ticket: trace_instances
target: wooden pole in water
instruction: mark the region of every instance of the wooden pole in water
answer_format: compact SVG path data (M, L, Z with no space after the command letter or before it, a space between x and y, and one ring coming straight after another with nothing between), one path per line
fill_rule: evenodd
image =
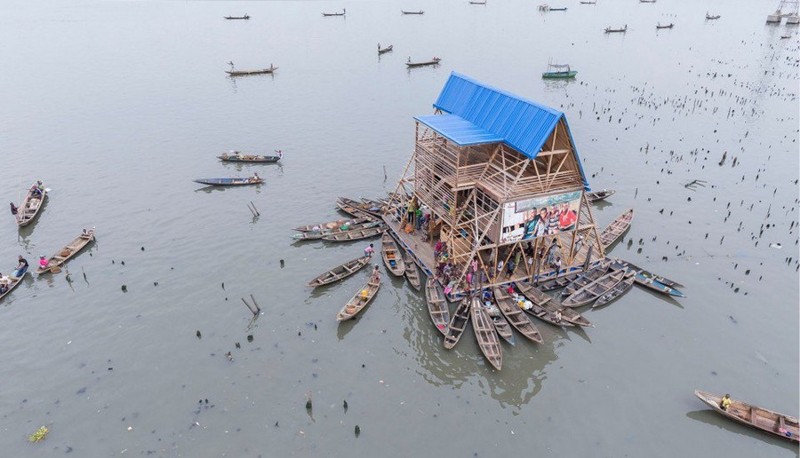
M251 294L250 293L250 297L252 301L255 306L257 311L260 312L260 307L257 303L253 295Z

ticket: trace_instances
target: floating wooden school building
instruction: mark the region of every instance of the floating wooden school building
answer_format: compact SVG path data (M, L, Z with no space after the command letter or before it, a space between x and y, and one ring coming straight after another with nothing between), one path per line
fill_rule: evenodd
M584 195L589 188L566 118L561 112L489 86L454 72L450 76L434 106L435 114L416 117L416 142L414 151L401 177L384 218L395 235L429 275L443 259L434 257L434 244L440 240L446 245L447 261L453 264L451 281L455 293L471 289L465 282L467 267L476 261L480 269L471 286L477 288L524 280L538 281L564 274L605 256L588 202ZM408 209L420 209L431 218L426 226L416 230L416 217L410 217ZM562 265L556 272L557 259ZM508 273L509 261L514 269Z

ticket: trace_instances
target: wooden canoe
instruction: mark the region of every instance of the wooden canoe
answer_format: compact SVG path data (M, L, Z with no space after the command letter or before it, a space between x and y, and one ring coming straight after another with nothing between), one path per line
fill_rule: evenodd
M367 199L362 201L358 201L343 197L339 197L337 203L342 205L344 207L351 207L378 218L382 218L382 205L378 202L372 201Z
M534 287L528 283L518 282L514 284L523 296L524 296L533 303L537 305L543 305L551 300L552 298L537 288Z
M631 271L627 271L620 282L612 288L597 298L596 302L592 305L592 309L598 308L609 304L625 294L632 289L634 282L635 272Z
M604 276L612 270L610 262L605 261L597 266L592 268L580 275L578 277L565 287L561 294L563 296L569 296L578 290Z
M591 322L576 311L570 308L562 306L557 299L554 298L541 306L557 318L560 316L562 320L566 321L575 325L585 327L594 327Z
M249 20L250 18L250 16L246 14L242 16L224 16L224 19L229 20Z
M313 231L301 232L297 234L293 234L292 238L299 241L312 240L318 240L324 238L322 237L333 235L344 232L368 229L377 227L381 225L381 223L374 221L366 221L368 222L358 224L348 225L342 224L344 225L331 229L323 229L319 231Z
M582 270L577 270L579 271L572 272L566 275L550 280L541 283L536 287L542 291L550 291L561 288L565 287L577 279L583 272Z
M12 290L16 288L22 281L28 273L27 270L22 276L18 277L13 277L9 276L10 282L7 286L9 287L4 293L0 294L0 301L9 294L10 294Z
M353 225L361 224L367 222L374 220L367 218L356 218L354 219L343 219L317 224L311 224L297 227L292 230L300 232L313 232L315 227L318 227L321 231L334 229L339 228L346 223Z
M231 153L224 153L216 157L224 162L260 163L277 163L282 157L282 155L266 155L244 154L237 152Z
M444 341L444 346L447 350L454 348L459 341L467 326L470 318L470 304L471 302L469 298L464 298L457 306L451 318Z
M424 11L423 10L415 11L409 11L401 10L401 13L404 15L423 15L424 13Z
M416 264L412 258L407 253L403 252L403 256L404 272L405 276L409 283L415 290L419 291L421 288L421 283L419 271Z
M51 272L53 268L58 267L60 268L64 263L76 255L92 241L94 240L95 233L94 229L78 236L54 255L49 258L47 267L43 268L41 266L36 269L36 274L42 274Z
M523 294L514 300L520 301L526 299L532 304L532 308L526 309L521 307L523 311L533 316L556 326L573 326L572 323L563 318L563 314L557 314L556 311L543 306L553 299L537 290L533 288L526 284L518 283L516 288L521 291L525 290L540 303L529 298ZM542 294L535 293L537 291Z
M382 256L384 263L391 274L398 277L403 277L405 270L405 264L394 240L390 234L384 231L381 242L382 244Z
M366 229L343 231L323 236L322 239L331 242L346 242L375 237L382 234L385 230L384 225L378 225L378 226Z
M665 285L660 282L655 280L651 278L646 277L640 272L634 276L634 281L638 284L644 287L660 293L665 294L672 296L679 297L687 297L684 293L672 287Z
M629 209L620 215L600 233L600 241L604 248L606 249L619 239L630 227L634 213L633 209Z
M378 291L381 285L380 276L372 276L365 286L359 289L356 293L338 313L336 317L339 322L345 321L351 319L365 308L372 300Z
M257 177L241 178L235 177L233 178L203 178L194 180L194 182L212 186L235 186L258 185L262 184L264 180Z
M607 293L621 281L627 272L626 270L613 270L598 279L574 292L562 301L562 305L566 307L578 307L590 304L601 296Z
M318 276L309 282L308 286L314 288L332 283L341 280L350 276L357 272L369 264L371 258L367 257L361 257L352 260L333 268Z
M662 25L658 24L656 25L656 29L670 29L674 27L674 23L671 23L667 25Z
M390 45L384 48L381 48L379 44L378 49L378 55L381 55L392 51L393 49L393 45Z
M493 314L487 311L491 320L492 320L496 333L500 337L508 343L513 346L515 345L515 338L511 326L502 313L498 310L495 314Z
M408 68L412 68L425 66L438 65L441 60L440 58L436 57L433 58L433 59L429 61L415 62L408 61L406 64Z
M343 11L339 13L340 12L334 13L327 13L323 12L322 15L324 17L328 17L345 16L346 14L346 9L343 9Z
M436 281L433 277L429 277L426 282L426 300L430 316L434 325L438 331L447 337L450 320L450 313L448 304L443 294Z
M23 227L32 223L39 214L47 197L47 189L41 189L41 195L38 193L34 193L34 188L38 186L38 183L34 182L22 202L18 208L16 216L18 227Z
M642 275L643 279L651 279L656 281L664 285L675 288L676 287L683 287L684 285L675 281L659 275L653 273L643 269L642 268L627 261L619 259L615 259L615 262L625 267Z
M695 395L717 412L724 416L739 422L784 438L797 443L800 436L800 431L798 425L798 418L786 415L740 401L731 399L731 404L725 411L720 407L721 397L704 391L695 390Z
M486 358L495 369L501 370L502 366L502 349L493 323L488 313L484 308L479 299L476 296L472 301L470 309L474 333L479 347Z
M593 192L589 192L585 194L586 197L589 203L591 203L604 200L614 194L616 190L602 189L604 190Z
M225 71L228 75L232 77L243 76L257 75L264 74L271 74L279 68L272 65L268 68L252 70L237 71L235 70Z
M495 287L493 291L495 303L511 325L525 337L530 340L537 343L543 343L542 336L536 327L508 294L500 287Z

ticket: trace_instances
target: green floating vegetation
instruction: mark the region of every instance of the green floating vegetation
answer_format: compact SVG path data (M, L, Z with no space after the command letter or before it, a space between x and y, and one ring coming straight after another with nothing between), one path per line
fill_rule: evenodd
M41 426L38 430L31 435L29 436L28 440L32 443L36 443L41 441L45 439L49 431L47 427L45 426Z

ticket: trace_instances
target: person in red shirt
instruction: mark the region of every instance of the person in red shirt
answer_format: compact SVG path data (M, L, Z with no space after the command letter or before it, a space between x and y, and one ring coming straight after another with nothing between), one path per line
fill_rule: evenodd
M563 204L561 212L559 216L559 230L563 231L573 230L577 221L577 216L575 211L569 209L568 204Z

